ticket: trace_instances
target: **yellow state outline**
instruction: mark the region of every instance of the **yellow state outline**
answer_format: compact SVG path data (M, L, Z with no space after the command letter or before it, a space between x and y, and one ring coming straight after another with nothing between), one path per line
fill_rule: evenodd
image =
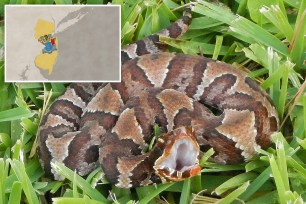
M37 67L44 70L48 70L48 74L51 75L53 70L53 67L57 60L58 52L58 50L55 50L57 51L53 51L51 54L45 53L43 55L42 51L35 59L34 62L36 66ZM38 19L35 28L34 27L35 31L34 37L38 40L40 36L51 34L53 34L55 30L55 24L52 22L40 19ZM57 49L59 48L58 45L58 41L56 38L55 42Z

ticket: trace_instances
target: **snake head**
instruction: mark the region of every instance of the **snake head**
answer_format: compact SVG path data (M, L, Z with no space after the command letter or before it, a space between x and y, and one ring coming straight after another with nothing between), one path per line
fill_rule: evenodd
M192 127L180 127L167 133L159 138L157 142L156 146L163 150L161 156L155 161L154 168L156 174L160 177L163 182L172 181L179 181L199 174L201 170L198 159L199 153L199 146L196 140L194 131L193 131Z

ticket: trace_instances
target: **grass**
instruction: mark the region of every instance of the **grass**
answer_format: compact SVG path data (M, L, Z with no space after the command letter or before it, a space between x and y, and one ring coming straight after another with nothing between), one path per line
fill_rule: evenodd
M66 84L56 83L4 83L4 62L0 61L0 192L0 203L47 203L53 196L53 202L58 204L73 203L136 203L194 203L306 203L306 110L305 75L306 43L305 39L306 23L306 0L259 0L255 1L241 0L232 1L224 0L216 4L199 0L193 11L193 21L188 32L180 40L162 39L171 46L171 50L195 55L203 54L207 57L224 61L248 72L249 76L258 81L270 95L280 116L281 130L273 136L273 147L266 150L258 150L259 155L248 163L237 165L221 165L207 162L207 158L212 155L212 151L207 151L201 161L203 168L201 175L181 182L130 189L119 189L111 185L105 179L99 168L83 179L61 164L55 163L54 168L68 179L64 182L52 181L45 178L36 154L36 133L41 116L45 111L48 100L52 101L64 91ZM181 6L173 0L156 1L130 1L115 0L111 3L122 5L122 45L129 43L155 32L168 25L183 13L175 8ZM68 4L77 3L100 4L99 0L5 0L5 4ZM4 28L3 5L0 6L0 47L4 45L3 34Z

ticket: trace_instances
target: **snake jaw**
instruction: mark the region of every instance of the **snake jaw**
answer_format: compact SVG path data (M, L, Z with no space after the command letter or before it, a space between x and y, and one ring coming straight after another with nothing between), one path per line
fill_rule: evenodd
M164 150L162 154L155 162L154 169L157 175L164 181L180 181L185 179L199 174L201 170L199 163L198 157L199 153L199 146L195 138L194 132L191 127L180 127L168 133L158 140L160 146L162 143Z

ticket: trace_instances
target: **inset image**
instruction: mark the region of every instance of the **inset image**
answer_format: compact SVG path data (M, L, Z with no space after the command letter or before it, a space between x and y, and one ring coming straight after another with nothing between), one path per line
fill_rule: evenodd
M99 5L95 6L83 5L68 5L63 6L53 5L5 5L5 82L60 82L64 81L69 82L119 82L121 78L120 39L120 6L108 5Z

